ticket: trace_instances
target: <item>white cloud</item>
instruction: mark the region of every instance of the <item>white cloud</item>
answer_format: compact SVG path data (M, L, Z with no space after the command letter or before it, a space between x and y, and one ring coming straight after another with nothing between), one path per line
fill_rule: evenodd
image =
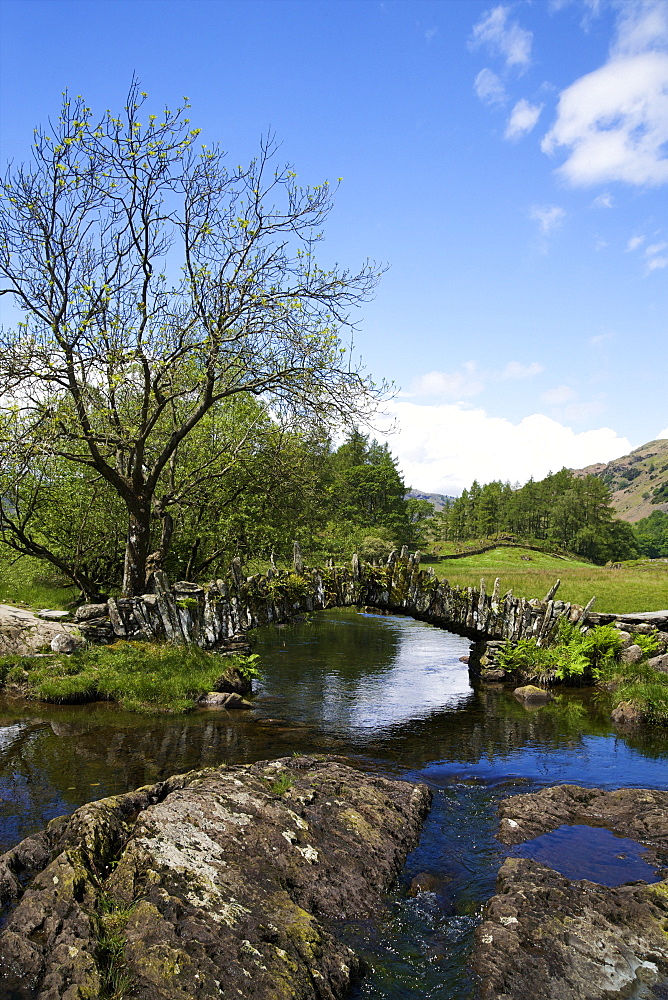
M503 104L507 99L504 84L497 75L490 68L483 68L477 75L474 82L474 89L477 96L483 103L490 104Z
M647 246L644 250L645 264L648 272L656 270L662 269L668 266L668 256L662 254L668 247L668 242L658 242Z
M391 415L397 422L398 431L389 437L390 448L397 457L406 481L413 487L435 492L456 493L476 479L480 482L495 480L525 482L529 477L539 478L564 466L579 468L595 462L605 462L628 453L633 445L610 428L604 427L579 433L543 414L534 414L515 424L504 418L490 417L481 409L469 409L456 405L420 405L407 401L395 401L390 405Z
M617 24L617 36L612 48L612 56L634 55L651 50L664 49L668 47L668 4L663 0L642 0L631 3L627 2L618 6L620 12Z
M668 439L668 427L666 427L663 431L659 432L656 437L656 440L661 439Z
M543 372L544 368L540 363L532 362L528 365L515 361L511 361L505 367L500 374L501 379L523 379L533 377Z
M577 392L567 385L561 385L545 392L541 396L541 400L551 405L560 405L575 398Z
M592 206L596 208L612 208L614 205L614 200L612 196L609 192L604 192L596 197L592 202Z
M636 236L631 238L630 238L627 244L627 251L633 251L639 248L645 241L646 237L644 236Z
M598 401L582 401L584 402L573 403L565 407L563 414L564 418L569 422L580 423L591 420L603 411L604 407L602 403Z
M428 43L432 41L432 39L438 35L439 31L438 27L433 27L426 30L424 34L426 39Z
M433 371L421 376L413 382L409 396L435 396L456 401L474 396L481 392L484 387L484 380L474 361L464 363L460 371L448 372Z
M542 232L547 235L560 226L566 214L564 210L558 206L533 206L530 210L530 218L539 223Z
M535 127L544 105L533 105L524 98L517 102L511 112L506 129L505 134L505 139L517 139L527 134Z
M574 186L619 181L635 185L656 185L668 182L668 158L663 147L668 141L668 54L656 50L630 55L616 55L607 64L576 81L560 94L557 119L540 146L550 156L562 147L568 150L567 159L556 172Z
M592 23L599 15L602 6L603 0L550 0L549 7L552 12L558 12L564 8L576 3L582 12L580 23L584 31L589 32Z
M481 19L474 27L470 44L473 49L485 45L493 52L500 55L505 59L507 66L525 67L530 61L533 36L531 32L522 28L517 21L511 20L509 16L510 10L507 6L499 5L485 13Z
M442 400L456 402L478 395L489 382L495 382L531 378L543 372L543 365L537 362L524 363L513 360L508 362L501 370L481 370L475 361L465 362L458 371L447 372L431 371L414 380L408 392L400 393L405 398L424 397L429 396L438 397Z

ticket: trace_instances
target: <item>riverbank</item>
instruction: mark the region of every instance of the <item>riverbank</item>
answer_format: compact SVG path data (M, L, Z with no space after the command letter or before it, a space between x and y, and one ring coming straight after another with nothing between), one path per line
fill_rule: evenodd
M665 629L665 612L630 616L625 622L615 621L594 625L584 632L574 624L561 618L554 633L540 643L535 637L521 639L514 644L494 641L473 644L469 661L472 673L484 683L541 686L545 703L561 684L592 688L608 696L612 721L625 725L644 723L668 725L668 634ZM540 690L535 688L534 702L540 701ZM660 620L661 629L653 627L652 619ZM599 621L612 616L598 616Z
M498 840L497 804L510 795L538 790L548 782L612 788L621 786L668 788L666 732L658 726L615 727L592 690L560 688L557 700L530 712L505 688L470 687L467 667L459 660L468 650L468 640L410 618L332 611L284 628L259 628L253 636L262 667L251 712L196 711L174 716L128 713L111 704L61 705L6 700L0 691L0 850L7 850L61 814L71 813L85 803L165 780L171 775L228 762L234 766L304 754L344 755L361 773L427 784L435 797L418 846L410 855L377 919L348 922L345 940L371 971L348 995L348 1000L416 1000L444 994L454 1000L475 1000L479 990L467 969L482 906L495 892L495 879L509 850ZM414 895L413 883L435 887Z
M246 707L242 696L251 693L252 680L257 674L257 656L211 653L194 646L175 646L167 643L127 642L77 649L70 653L44 653L24 656L12 655L0 657L0 684L7 695L49 703L74 704L104 700L115 702L125 710L145 713L178 714L189 711L208 696L208 704L216 704L215 694L237 696L231 699L218 698L220 707Z

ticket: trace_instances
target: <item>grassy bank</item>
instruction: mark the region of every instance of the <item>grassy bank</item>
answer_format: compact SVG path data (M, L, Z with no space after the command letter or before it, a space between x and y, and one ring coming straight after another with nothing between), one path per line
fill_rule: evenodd
M126 710L139 712L177 714L190 710L201 694L214 689L222 675L236 670L246 679L256 675L256 656L222 656L193 647L178 647L167 644L128 642L118 642L108 646L93 647L70 655L31 657L7 656L0 658L0 679L6 688L26 697L57 703L74 703L101 700L114 701Z
M477 555L432 565L437 575L454 585L478 587L483 576L490 591L496 577L500 577L502 594L512 588L514 595L526 598L543 598L557 578L562 579L558 599L584 605L596 595L595 611L616 613L661 610L668 608L668 563L643 560L621 564L621 569L613 569L517 547L502 547Z
M19 605L23 604L32 608L48 608L65 610L78 595L76 588L68 585L68 581L47 564L35 559L25 557L13 562L10 553L5 549L0 549L0 603Z
M612 694L613 707L617 707L624 703L637 708L644 720L668 726L668 675L653 669L644 662L633 665L617 664L610 668L601 676L600 681Z

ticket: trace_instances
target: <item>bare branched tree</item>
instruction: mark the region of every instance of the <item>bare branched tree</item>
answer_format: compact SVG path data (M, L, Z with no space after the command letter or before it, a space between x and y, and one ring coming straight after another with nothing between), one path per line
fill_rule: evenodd
M146 113L146 97L134 80L122 116L108 112L96 121L82 98L64 98L59 119L35 131L32 162L8 169L0 188L0 293L12 295L25 319L0 333L0 405L5 409L4 452L48 456L91 469L123 500L128 517L123 591L130 596L144 590L152 518L163 516L159 486L170 464L179 462L179 446L213 407L236 394L252 393L276 411L304 417L315 412L344 421L360 420L383 393L353 361L341 332L353 330L349 311L370 296L380 273L370 262L357 271L319 268L314 251L332 204L331 186L301 187L293 170L276 164L277 145L273 137L261 141L258 156L245 168L228 169L221 149L202 147L186 116L188 104L157 116Z

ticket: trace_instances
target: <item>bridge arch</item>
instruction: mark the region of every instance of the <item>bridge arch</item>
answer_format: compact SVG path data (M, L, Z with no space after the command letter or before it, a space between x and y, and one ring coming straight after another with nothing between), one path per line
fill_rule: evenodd
M394 614L407 615L472 639L471 669L485 679L500 680L504 675L496 660L499 649L507 642L529 637L545 642L561 617L582 624L591 610L554 599L558 581L544 600L517 598L510 592L500 596L498 578L489 594L482 579L480 588L451 586L446 580L439 580L431 569L421 569L419 553L409 554L406 548L392 553L384 567L362 563L356 555L349 566L305 567L296 548L293 571L273 571L246 578L237 559L225 578L202 585L178 581L170 587L164 573L155 573L155 593L135 598L110 599L106 605L83 606L75 617L82 632L94 641L109 641L113 638L166 639L179 643L195 643L207 649L229 650L245 648L249 630L262 625L287 623L304 614L332 608L363 607Z

